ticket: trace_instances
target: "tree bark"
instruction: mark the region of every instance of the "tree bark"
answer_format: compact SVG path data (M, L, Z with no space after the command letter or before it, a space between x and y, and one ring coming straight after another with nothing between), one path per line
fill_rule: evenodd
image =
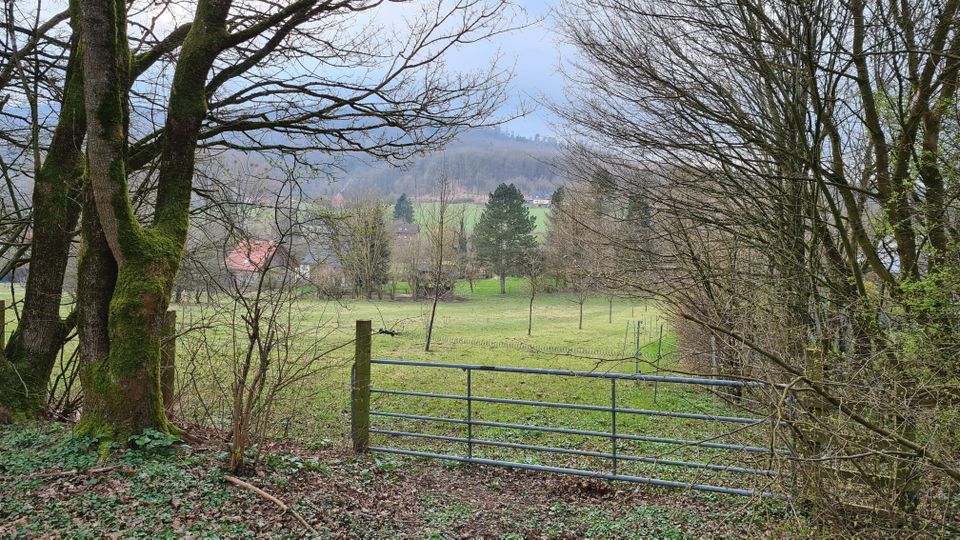
M82 145L86 130L83 95L82 63L79 40L75 38L71 44L60 116L46 158L38 172L33 192L31 265L27 280L22 314L17 328L11 336L5 350L0 352L0 402L0 417L19 419L37 416L43 412L50 376L60 350L73 324L73 320L61 320L60 313L64 277L69 256L69 250L79 216L80 207L77 201L83 172Z
M187 233L196 144L201 122L206 113L205 81L226 36L225 21L230 1L202 0L197 7L195 20L183 43L173 78L161 150L156 205L151 228L142 227L132 209L128 194L126 172L129 63L124 0L84 0L81 10L81 26L85 49L84 70L86 111L90 130L87 148L89 165L86 203L92 217L85 216L83 230L86 249L82 274L92 276L95 269L115 270L115 280L98 279L84 286L92 302L86 308L80 346L84 348L82 376L85 400L84 412L75 430L82 435L103 435L120 441L149 427L164 432L177 431L166 419L160 387L160 347L162 328Z
M505 271L501 271L499 275L500 293L501 295L505 295L505 281L506 275Z
M78 289L78 330L80 342L81 381L84 397L84 417L95 408L104 408L98 403L106 398L102 393L107 383L100 380L108 376L106 365L110 351L110 341L108 324L110 305L117 279L117 266L103 235L88 183L84 187L83 215L81 225L82 242L78 270L78 281L85 285ZM77 430L95 432L97 427L92 425L87 428L78 425ZM81 424L86 421L82 417Z

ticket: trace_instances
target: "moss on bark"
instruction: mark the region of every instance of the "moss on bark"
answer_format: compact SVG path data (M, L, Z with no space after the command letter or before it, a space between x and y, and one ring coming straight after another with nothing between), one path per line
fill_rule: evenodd
M42 257L44 263L32 265L27 281L20 321L0 359L0 421L20 420L38 416L43 412L50 376L71 324L59 318L63 283L70 247L80 210L76 201L83 175L82 144L87 130L84 106L81 45L78 38L73 38L71 46L61 107L61 114L47 154L37 175L33 193L31 257Z
M192 26L182 46L174 77L163 140L153 227L141 226L129 202L126 173L126 129L127 107L125 79L129 69L123 0L90 0L83 4L85 32L97 32L97 25L112 24L115 31L102 27L97 39L88 41L87 58L97 57L87 63L87 114L91 117L89 211L98 215L94 223L84 223L84 241L92 246L90 266L116 264L116 282L93 292L91 305L82 317L81 344L86 339L95 353L85 361L81 374L85 398L83 417L76 427L76 433L122 441L146 428L173 434L177 431L165 417L160 380L160 345L162 328L189 225L190 200L197 136L206 111L205 82L226 32L225 19L230 3L201 0L197 9L197 23ZM108 322L105 330L102 318L106 311Z

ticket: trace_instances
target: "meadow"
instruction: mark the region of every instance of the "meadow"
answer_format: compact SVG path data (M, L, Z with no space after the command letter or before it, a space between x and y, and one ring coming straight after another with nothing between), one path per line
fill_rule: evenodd
M528 295L522 280L510 279L506 295L499 295L497 279L476 281L473 292L465 282L457 283L457 298L439 304L431 352L423 351L429 303L408 300L333 300L299 299L293 307L298 325L323 354L311 373L276 396L268 431L272 436L318 445L348 445L350 425L350 376L356 320L371 319L373 327L372 358L627 373L686 372L696 368L679 362L668 326L660 340L662 317L655 303L622 299L591 298L585 303L583 329L578 328L578 307L571 295L559 294L540 295L535 299L532 334L527 336ZM210 307L185 303L170 307L178 311L178 384L180 396L176 417L189 424L204 424L226 429L229 425L229 391L234 369L223 357L197 355L201 340L221 342L227 352L232 328L203 329ZM608 406L612 400L610 380L524 374L474 372L473 396ZM617 406L627 408L741 416L723 395L709 388L660 383L623 381L617 385ZM768 429L655 416L620 414L616 423L617 433L764 446L769 436ZM608 432L612 426L609 412L474 402L472 414L475 420ZM372 366L373 388L461 395L466 394L466 378L463 370L384 365ZM662 460L677 460L765 469L773 466L763 455L650 441L618 441L618 452ZM493 441L610 453L610 438L475 426L473 437ZM619 473L742 487L762 487L770 478L664 466L660 464L620 461ZM474 446L474 457L610 471L609 458L549 454L511 448ZM371 409L434 417L465 418L465 403L457 400L374 394ZM446 436L465 437L466 426L374 416L370 419L374 428ZM371 445L464 455L467 447L461 443L371 434Z
M466 283L458 283L457 299L439 304L431 352L424 352L425 327L430 304L405 300L342 301L298 300L297 317L316 325L316 335L323 335L323 350L349 344L324 356L322 371L288 394L276 409L275 434L305 441L326 441L346 444L350 425L350 375L356 319L370 319L373 325L372 358L626 373L688 371L692 367L679 364L669 328L660 343L661 314L655 304L615 298L611 311L607 298L590 298L584 307L584 327L578 330L578 305L565 294L541 295L535 300L532 336L527 336L527 296L522 280L509 280L507 295L498 295L496 279L477 282L472 293ZM473 396L608 406L612 398L610 380L525 374L473 372ZM736 413L724 397L707 388L660 383L621 381L617 389L618 407L729 415ZM617 432L648 436L760 445L768 443L769 430L683 419L621 414L617 420ZM475 420L610 432L610 412L544 408L534 406L474 402L472 414ZM466 376L463 370L385 365L373 365L372 384L377 389L466 395ZM643 441L618 441L618 452L657 459L768 468L763 456L699 447ZM474 427L473 437L494 441L602 452L610 452L610 438L515 430L498 427ZM374 394L371 408L377 411L459 419L466 417L465 402L457 400ZM474 456L547 465L585 467L608 472L611 460L603 458L548 454L508 448L474 446ZM756 486L755 479L710 471L694 471L648 463L620 463L621 474L662 477L682 481ZM374 416L370 423L377 429L465 437L466 426ZM371 445L464 455L467 447L462 443L372 434ZM178 306L182 324L189 326L196 306ZM393 335L376 333L381 329L397 333Z

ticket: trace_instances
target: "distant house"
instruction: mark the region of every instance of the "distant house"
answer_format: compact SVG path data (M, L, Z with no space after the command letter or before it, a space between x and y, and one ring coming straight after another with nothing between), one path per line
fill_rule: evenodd
M394 233L396 241L408 241L416 239L420 230L419 224L410 224L400 221L394 221Z
M301 276L309 277L314 268L318 267L320 263L312 253L307 253L300 261L298 267L298 271Z
M524 197L524 201L526 205L533 207L550 207L552 203L551 198L549 194L539 193L535 193Z
M286 248L273 241L255 240L251 241L243 240L228 255L225 260L227 268L234 273L254 273L266 269L290 266L292 262L289 252Z

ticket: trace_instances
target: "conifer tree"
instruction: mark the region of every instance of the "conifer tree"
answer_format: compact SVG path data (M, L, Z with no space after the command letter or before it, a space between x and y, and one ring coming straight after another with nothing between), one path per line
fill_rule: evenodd
M474 240L478 258L500 277L500 293L505 295L505 279L507 274L515 270L526 252L536 247L536 241L532 233L535 227L535 217L531 216L525 206L522 194L514 185L500 184L490 196L474 231Z
M410 224L414 223L414 209L409 199L404 192L398 199L394 207L394 211L393 215L394 219Z

